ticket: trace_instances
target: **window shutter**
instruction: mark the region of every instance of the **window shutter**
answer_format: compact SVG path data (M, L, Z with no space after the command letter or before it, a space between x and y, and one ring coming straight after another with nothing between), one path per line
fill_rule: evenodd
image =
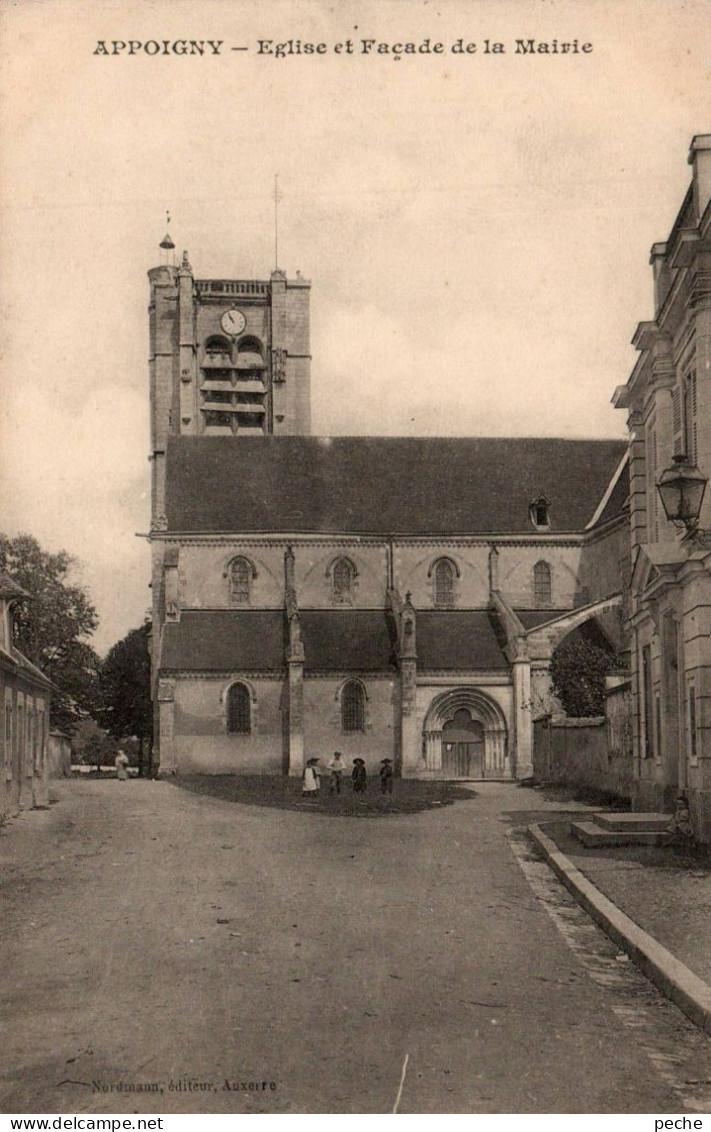
M646 445L646 490L648 541L652 542L658 540L659 523L658 514L658 495L656 483L658 456L656 427L653 421L647 426Z
M693 462L696 463L698 450L697 439L697 375L695 370L692 370L689 375L690 394L691 424L690 431L692 452L689 454Z
M683 425L682 402L682 393L680 387L676 387L672 392L672 426L673 454L676 455L681 453L683 449Z
M652 438L652 459L653 463L652 472L652 482L651 486L653 505L652 503L653 515L653 529L654 541L658 541L659 537L659 494L656 487L656 479L658 464L657 434L655 429Z

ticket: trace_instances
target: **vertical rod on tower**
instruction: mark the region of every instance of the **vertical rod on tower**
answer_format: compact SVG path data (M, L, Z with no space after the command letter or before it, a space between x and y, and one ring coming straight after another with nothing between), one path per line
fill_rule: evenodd
M274 264L275 270L278 270L278 174L275 174L274 181Z

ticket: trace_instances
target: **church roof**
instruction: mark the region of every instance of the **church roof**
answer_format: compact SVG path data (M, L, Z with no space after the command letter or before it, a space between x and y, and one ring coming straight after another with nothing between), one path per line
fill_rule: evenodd
M548 501L551 533L582 531L594 515L626 448L625 441L501 438L425 438L260 436L216 437L170 437L167 450L167 529L176 532L329 532L425 535L479 533L534 534L528 505L543 494Z
M164 625L161 659L161 669L166 670L212 671L251 670L283 670L285 666L285 621L283 610L214 610L214 611L183 611L180 622L169 622Z
M460 610L445 611L418 611L416 621L416 648L418 660L418 670L459 670L474 671L508 670L509 666L499 643L488 612L484 610Z
M614 482L611 486L610 492L605 504L595 522L590 525L592 529L602 526L622 513L627 503L630 490L629 461L626 460Z
M516 609L515 612L525 630L530 630L536 628L571 612L571 609L549 608L545 610L526 610Z
M300 610L299 617L306 661L305 672L314 671L395 671L395 643L389 618L383 610Z
M193 610L184 612L179 621L165 624L161 662L162 671L283 671L285 665L286 625L282 610ZM394 626L386 610L302 610L299 615L305 654L305 673L326 672L393 673L396 669ZM478 670L504 670L508 667L488 613L484 610L420 611L417 615L417 644L418 668L429 671Z

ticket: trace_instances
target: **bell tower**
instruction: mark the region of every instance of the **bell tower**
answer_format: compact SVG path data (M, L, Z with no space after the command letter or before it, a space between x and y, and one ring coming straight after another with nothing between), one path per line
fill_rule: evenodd
M267 435L309 435L311 427L310 398L310 285L298 272L293 280L280 270L273 271L268 280L196 279L186 251L177 266L172 255L174 245L168 234L162 242L164 264L149 270L149 363L151 410L151 458L153 462L153 517L162 516L165 508L164 460L169 435L214 436L231 436L237 443L241 437Z

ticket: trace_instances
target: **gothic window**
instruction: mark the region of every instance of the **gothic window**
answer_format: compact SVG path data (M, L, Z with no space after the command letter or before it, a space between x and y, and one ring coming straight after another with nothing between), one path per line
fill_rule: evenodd
M537 607L544 607L551 604L552 596L551 571L548 563L541 560L534 565L533 575L534 591L534 605Z
M250 599L250 582L254 573L252 565L246 558L239 557L234 559L230 565L229 572L231 602L238 604L248 604Z
M249 734L251 730L251 717L250 694L248 689L243 683L234 683L229 689L227 697L227 731L231 734Z
M344 685L341 696L341 724L343 732L365 732L365 693L362 684L354 679Z
M340 559L333 565L332 577L333 597L334 603L341 604L347 604L351 602L352 597L353 569L351 563L346 559Z
M455 570L453 565L449 560L443 559L438 562L435 568L434 577L434 590L435 604L440 605L452 605L454 601L454 584Z

